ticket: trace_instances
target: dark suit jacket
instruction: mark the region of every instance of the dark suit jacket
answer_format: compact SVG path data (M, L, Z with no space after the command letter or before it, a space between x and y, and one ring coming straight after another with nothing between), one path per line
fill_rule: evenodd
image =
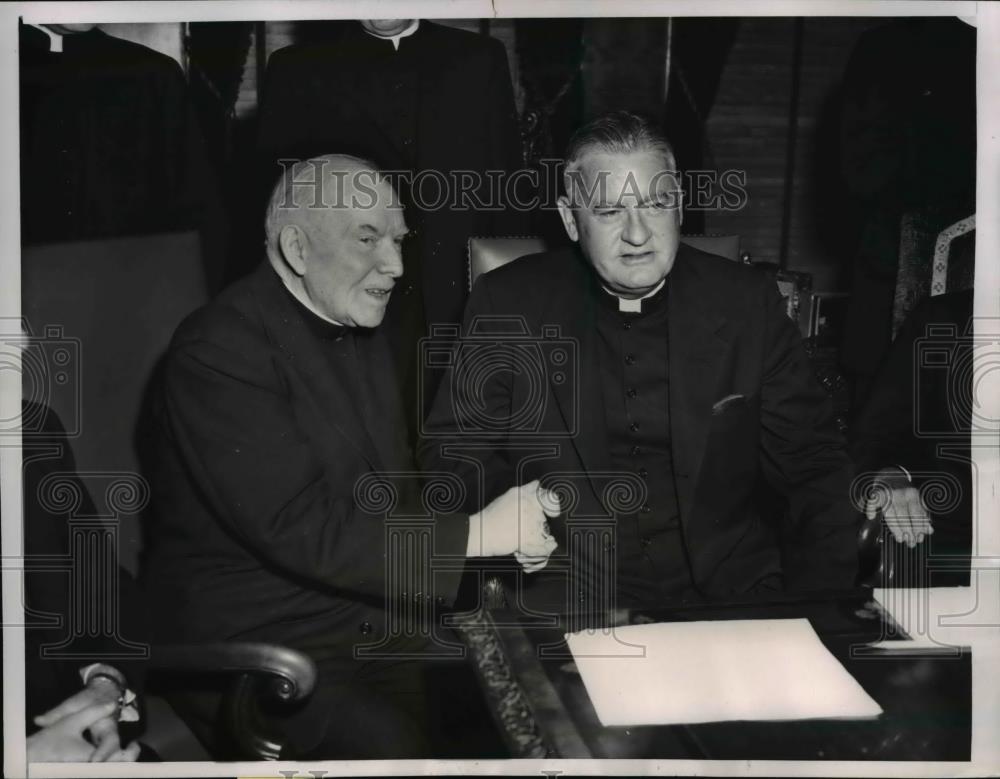
M226 229L220 192L180 66L169 57L144 46L109 35L98 29L63 36L63 52L49 52L49 38L41 31L23 24L20 28L20 74L21 199L23 242L33 244L198 229L205 240L206 272L210 288L218 290L225 253Z
M422 21L416 33L401 40L399 51L394 51L391 42L375 39L354 22L343 24L338 37L321 43L293 45L276 51L269 60L260 120L260 148L270 166L272 184L279 172L272 161L284 155L346 152L370 157L389 170L436 171L450 177L451 171L514 171L521 167L519 132L508 63L503 45L496 39ZM405 285L413 288L409 295L395 295L388 314L422 292L427 322L459 322L466 297L466 247L469 236L523 234L523 215L506 210L446 207L420 212L407 208L407 222L416 233L412 252L407 252ZM433 200L437 187L430 179L424 195ZM476 195L488 197L488 185L476 190Z
M935 531L929 542L935 554L968 555L971 549L971 524L973 493L970 446L973 415L972 361L974 340L970 331L973 311L973 290L967 290L924 299L905 321L875 382L870 397L850 430L851 450L860 473L869 473L888 466L901 465L911 472L916 486L927 488Z
M696 586L707 596L724 596L747 591L767 576L783 572L788 585L801 588L852 586L857 568L856 517L847 500L852 473L844 444L834 425L830 402L813 377L798 333L787 317L773 281L763 273L681 245L669 279L669 409L674 467L682 531ZM557 474L581 474L575 515L609 515L613 499L598 474L609 471L607 435L595 340L595 308L600 291L593 270L572 250L529 256L484 275L474 287L466 313L466 336L476 317L519 316L533 339L541 336L543 326L558 325L560 338L578 345L569 381L552 380L559 372L546 365L542 387L533 381L532 371L494 364L492 371L481 366L472 382L457 381L454 370L443 382L420 445L425 468L454 468L465 478L471 493L485 501L515 481ZM531 402L544 407L534 426L540 433L517 444L516 455L503 449L516 442L504 422ZM761 475L788 498L787 518L758 515L753 497ZM473 467L442 455L441 445L485 440L489 448L477 455L484 460L484 485ZM460 426L476 419L496 420L494 436L460 432ZM515 457L528 454L528 444L550 445L553 453L518 466ZM508 327L480 321L479 331Z
M428 512L413 506L414 472L404 443L396 385L382 337L373 331L358 335L358 357L352 358L343 341L324 340L316 331L317 319L296 302L267 262L179 326L166 359L157 416L158 438L152 473L154 509L144 576L158 616L154 630L159 641L242 638L274 641L303 648L344 649L357 642L375 640L384 625L387 600L403 597L450 600L457 585L457 574L429 577L427 560L417 559L407 571L390 571L394 560L387 551L387 515ZM439 515L434 538L438 553L464 559L467 537L466 515ZM397 507L379 503L379 487L365 480L380 471L400 494ZM393 587L385 581L394 572Z

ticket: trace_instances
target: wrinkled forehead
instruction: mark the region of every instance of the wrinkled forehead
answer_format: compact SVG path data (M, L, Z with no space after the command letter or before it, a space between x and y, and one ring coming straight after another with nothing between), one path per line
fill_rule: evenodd
M675 198L680 190L679 174L672 160L660 150L648 148L627 152L617 152L596 148L586 150L573 164L567 166L565 177L566 188L575 205L587 207L642 205L655 201Z
M353 171L337 171L326 178L325 189L320 203L306 209L313 217L312 221L325 231L343 232L363 226L380 233L395 234L406 232L404 209L389 179L373 170L364 169Z

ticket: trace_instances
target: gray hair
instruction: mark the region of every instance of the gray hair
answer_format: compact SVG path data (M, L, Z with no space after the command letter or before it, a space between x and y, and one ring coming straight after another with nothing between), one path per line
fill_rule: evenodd
M568 187L569 179L568 174L578 169L580 160L589 149L596 148L610 153L625 154L637 151L651 150L662 153L668 170L677 171L674 150L663 132L649 119L638 114L623 110L609 113L595 119L577 129L570 138L565 155L564 179Z
M357 170L365 170L377 175L380 173L378 166L370 160L346 154L328 154L304 160L282 160L284 170L272 190L265 214L265 245L269 251L276 251L280 232L283 227L293 221L292 215L297 212L300 204L295 192L296 188L313 185L317 188L308 203L324 204L323 191L324 183L321 178L330 166L334 171Z

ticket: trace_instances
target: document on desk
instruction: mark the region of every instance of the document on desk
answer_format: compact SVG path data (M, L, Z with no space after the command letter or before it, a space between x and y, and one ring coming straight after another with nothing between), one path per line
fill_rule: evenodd
M883 713L881 708L825 648L807 619L735 620L634 625L607 631L585 631L565 636L600 722L606 726L685 724L739 720L790 720L824 718L873 718ZM621 652L621 642L645 648L643 652Z

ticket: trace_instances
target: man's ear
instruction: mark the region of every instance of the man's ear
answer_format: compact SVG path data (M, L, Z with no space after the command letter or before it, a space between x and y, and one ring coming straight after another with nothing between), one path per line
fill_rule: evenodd
M565 229L570 239L574 241L579 241L579 233L576 223L574 210L567 196L563 195L557 199L557 205L559 213Z
M306 238L301 228L297 225L287 224L280 229L278 241L282 256L288 266L298 277L305 276L307 263L307 255Z

